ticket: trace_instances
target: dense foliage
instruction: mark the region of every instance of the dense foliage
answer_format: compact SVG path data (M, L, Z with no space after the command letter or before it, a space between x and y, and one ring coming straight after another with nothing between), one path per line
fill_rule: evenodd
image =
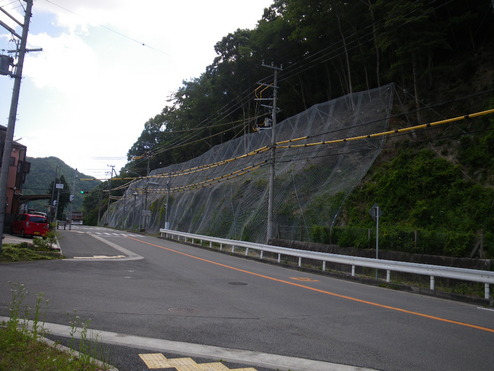
M481 237L486 246L486 252L494 257L494 190L492 186L493 172L491 164L494 153L492 138L494 127L494 119L476 120L475 125L480 133L473 135L463 135L455 140L436 142L436 146L426 143L419 144L405 141L399 144L399 148L390 161L383 161L351 195L346 203L340 219L340 227L332 230L326 226L312 226L312 239L319 242L332 242L347 246L372 247L374 235L375 222L369 215L369 208L377 203L382 211L380 221L383 233L381 237L381 247L401 251L463 256L470 254ZM467 124L454 129L461 131L469 130L468 126L474 124ZM326 207L323 202L321 212L325 212ZM371 228L372 238L368 235Z
M441 100L435 95L447 82L449 91L443 95L453 94L458 84L465 83L473 74L486 50L492 50L492 36L494 32L494 16L490 0L475 1L457 0L450 1L364 0L350 2L339 0L276 0L264 13L256 28L252 30L239 29L227 35L215 45L217 57L201 76L187 81L169 98L169 104L158 114L145 123L143 131L128 153L129 168L145 176L147 170L189 160L216 145L249 131L262 122L267 113L254 98L270 96L269 90L257 89L257 82L271 83L271 70L262 66L263 61L284 67L280 73L279 94L280 120L298 113L317 103L335 98L350 92L364 90L390 82L396 82L403 91L409 92L410 105L419 110L429 103ZM416 117L420 120L421 116L417 110Z

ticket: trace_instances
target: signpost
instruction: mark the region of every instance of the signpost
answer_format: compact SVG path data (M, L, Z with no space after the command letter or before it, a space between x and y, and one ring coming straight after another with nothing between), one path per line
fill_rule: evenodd
M63 190L64 188L64 184L62 183L57 183L56 182L55 187L57 190L57 196L55 214L55 220L58 226L58 211L60 194L60 190Z
M369 213L373 219L376 223L376 259L380 258L379 257L379 253L378 255L379 249L379 219L382 214L382 212L380 208L377 204L374 204L369 211Z
M382 213L381 209L380 209L379 205L375 204L374 204L369 211L370 216L371 216L376 223L376 259L379 259L379 220ZM378 277L378 272L376 268L376 280Z

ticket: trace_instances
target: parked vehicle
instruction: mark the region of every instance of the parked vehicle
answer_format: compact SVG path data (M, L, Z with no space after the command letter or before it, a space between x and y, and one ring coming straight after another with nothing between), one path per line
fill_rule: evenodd
M50 229L49 222L46 216L34 214L20 214L12 224L12 234L19 234L23 237L30 236L40 236L45 237Z

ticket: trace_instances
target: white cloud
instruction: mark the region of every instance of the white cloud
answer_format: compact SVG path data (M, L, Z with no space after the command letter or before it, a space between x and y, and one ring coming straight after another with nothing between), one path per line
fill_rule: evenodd
M86 44L82 38L74 34L70 34L64 33L56 37L52 37L45 33L30 35L29 39L31 44L43 46L43 52L31 53L27 55L24 71L24 75L32 79L38 89L48 88L56 89L65 94L77 94L84 90L88 89L88 83L95 78L94 74L98 69L98 57L89 45Z
M171 93L180 87L182 80L198 77L214 59L214 43L238 28L253 28L262 15L263 9L271 4L271 0L213 0L209 1L197 0L170 1L166 0L63 0L35 1L28 43L30 47L43 47L43 52L29 53L26 59L15 138L22 137L22 143L28 146L28 155L35 157L56 156L83 172L100 177L108 170L106 158L123 158L113 161L117 170L124 165L127 152L140 134L146 121L161 111ZM5 104L0 104L1 117L7 116ZM0 86L1 94L8 90Z

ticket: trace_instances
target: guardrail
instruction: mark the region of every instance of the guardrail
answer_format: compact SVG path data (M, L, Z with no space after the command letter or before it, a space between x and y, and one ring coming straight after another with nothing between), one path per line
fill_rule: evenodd
M363 267L379 269L386 271L386 282L391 282L391 271L430 276L430 289L434 291L435 283L435 277L447 278L473 282L484 283L485 287L484 292L484 299L490 299L490 284L494 284L494 272L488 271L433 265L404 262L360 257L342 255L294 249L263 244L214 237L194 234L165 229L160 229L161 236L167 238L176 239L180 241L182 237L186 243L190 239L192 243L199 241L201 245L204 241L209 242L209 247L212 248L214 243L219 244L220 249L229 247L233 253L237 247L245 248L245 255L248 255L250 249L259 251L259 257L262 261L264 252L269 252L278 254L278 263L281 263L281 256L290 256L298 258L298 266L302 267L302 259L308 259L322 261L322 270L325 271L327 262L343 264L351 266L351 275L355 277L355 267Z

